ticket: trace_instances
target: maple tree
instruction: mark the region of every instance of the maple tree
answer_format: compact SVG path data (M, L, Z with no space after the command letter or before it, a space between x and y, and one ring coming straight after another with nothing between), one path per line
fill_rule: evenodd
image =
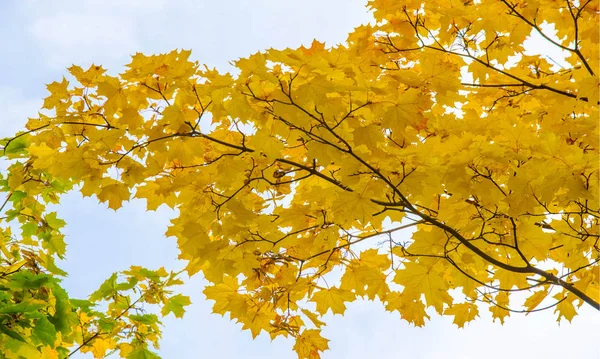
M263 330L272 337L292 336L299 358L318 358L329 342L319 334L325 313L344 314L345 304L362 298L377 300L412 324L421 327L432 312L453 317L459 328L476 318L481 308L487 308L501 324L512 312L553 311L570 322L580 306L589 305L600 310L598 103L598 1L452 1L438 2L371 0L375 24L357 27L344 45L328 48L316 41L308 48L263 51L235 62L238 74L220 73L189 60L189 50L157 55L135 54L126 71L113 77L100 66L68 68L72 79L51 83L42 114L28 121L25 131L2 141L3 157L13 163L0 180L6 199L2 207L2 266L0 270L0 347L6 357L30 357L35 352L49 359L87 350L99 358L112 350L127 358L155 357L148 347L160 338L159 317L135 311L141 303L160 304L162 314L182 315L190 300L169 288L180 283L177 273L135 267L111 277L86 300L69 299L57 278L65 274L54 263L66 254L61 228L65 223L45 208L77 185L84 196L94 196L115 210L132 197L145 199L151 211L164 204L179 211L165 235L176 238L189 276L200 272L210 283L204 291L217 313L230 316L257 337ZM543 51L534 54L525 40L534 35L547 46L564 50L565 60L555 61ZM397 232L413 229L411 240L401 240Z

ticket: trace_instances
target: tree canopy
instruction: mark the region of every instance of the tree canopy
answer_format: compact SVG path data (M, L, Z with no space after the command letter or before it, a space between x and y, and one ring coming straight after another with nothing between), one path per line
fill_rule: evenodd
M423 326L433 313L451 316L459 328L477 318L480 310L489 310L500 324L514 312L554 311L558 321L572 319L583 304L600 310L598 72L598 1L530 1L498 0L436 2L373 0L368 3L375 20L354 30L345 43L330 48L315 40L310 47L266 50L235 61L235 73L222 73L189 60L190 51L178 50L159 55L135 54L123 73L113 76L97 65L69 67L68 78L48 84L49 94L38 116L28 120L25 130L0 142L3 157L11 166L0 178L0 290L0 354L8 358L63 358L81 350L99 358L113 351L126 358L152 358L160 336L160 316L137 311L144 303L159 305L160 314L182 316L190 300L172 288L181 283L181 274L135 267L113 275L85 300L70 298L59 282L66 274L55 263L66 255L62 220L46 206L60 202L61 195L75 188L117 210L130 198L144 198L150 211L164 204L178 211L165 235L176 239L188 275L202 274L210 283L203 292L214 304L214 312L231 317L252 333L296 338L294 348L300 358L318 358L329 345L321 333L325 313L344 314L346 303L362 299L376 300L415 326ZM552 58L547 51L561 49L565 59ZM410 240L397 234L412 230Z

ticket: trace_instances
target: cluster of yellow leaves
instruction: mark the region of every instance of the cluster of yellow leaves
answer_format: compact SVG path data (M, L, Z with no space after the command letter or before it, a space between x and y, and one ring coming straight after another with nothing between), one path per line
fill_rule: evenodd
M598 102L598 1L453 1L437 2L372 0L376 25L361 26L349 35L346 45L328 48L316 41L308 48L268 50L237 61L238 76L218 73L189 60L189 50L150 56L136 54L125 72L114 78L98 66L69 68L74 81L53 82L43 106L53 114L29 120L26 132L19 135L29 156L26 164L16 164L10 175L18 176L20 166L30 166L50 177L82 185L82 194L95 196L114 210L131 197L145 198L150 210L165 204L180 211L166 234L176 238L190 276L200 271L211 283L204 292L215 303L214 312L234 318L255 336L264 331L273 336L293 336L299 358L317 358L329 345L320 335L324 313L344 314L346 303L360 298L377 299L415 325L423 326L431 311L452 316L460 328L478 316L482 302L501 323L514 310L533 311L548 306L570 321L584 301L598 308L599 213ZM523 43L533 33L569 54L559 69L545 56L529 54ZM510 298L513 290L528 293L523 304ZM398 231L414 226L412 239L401 238ZM24 181L15 178L8 187L17 192ZM557 34L552 34L546 24L553 24Z
M0 192L5 196L0 208L1 215L0 220L0 356L4 358L42 358L51 359L64 358L78 351L92 353L95 358L102 358L111 352L118 351L124 358L152 358L157 356L147 348L152 345L157 349L161 334L159 317L152 314L139 314L144 304L158 305L163 317L171 313L180 318L184 312L184 307L190 304L189 298L180 294L173 294L172 287L182 283L174 273L169 273L161 267L157 272L137 267L113 275L85 300L70 298L60 284L60 277L67 275L56 264L56 259L63 259L67 248L61 230L66 223L46 208L48 204L58 203L59 196L72 187L70 180L52 177L46 170L34 168L32 161L16 161L10 165L8 173L0 175ZM5 140L3 151L6 159L12 160L25 158L26 136L20 136L13 139ZM44 151L39 151L38 156L43 156Z

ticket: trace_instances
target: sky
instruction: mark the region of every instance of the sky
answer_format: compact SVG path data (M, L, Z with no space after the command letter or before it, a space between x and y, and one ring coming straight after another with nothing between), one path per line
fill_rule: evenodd
M332 45L345 41L347 32L371 19L362 0L237 0L204 1L200 0L0 0L0 38L3 54L0 61L0 137L10 135L24 126L27 117L35 117L46 95L45 84L61 79L72 63L86 68L92 63L103 65L112 75L119 73L135 52L158 53L180 48L192 50L192 59L226 71L231 61L262 49L294 47L310 44L314 38ZM332 341L322 358L466 358L600 358L598 349L600 316L594 309L583 307L571 323L556 323L556 316L550 311L525 315L513 314L503 326L493 323L485 308L480 311L480 318L460 330L451 323L452 318L443 318L433 313L424 328L416 328L401 319L397 313L387 313L379 302L358 301L348 305L345 317L329 315L323 335ZM176 260L178 252L175 239L163 236L173 211L161 207L157 212L146 212L144 201L134 200L115 212L93 198L82 198L78 192L67 194L56 209L67 222L67 259L61 266L70 274L63 282L72 297L86 297L114 272L136 265L154 268L180 269L184 265ZM252 341L250 333L228 319L211 313L213 304L205 299L202 290L206 282L197 275L180 288L193 302L183 319L166 318L160 353L164 359L188 359L204 357L239 358L296 358L292 340L278 339L272 342L265 333Z

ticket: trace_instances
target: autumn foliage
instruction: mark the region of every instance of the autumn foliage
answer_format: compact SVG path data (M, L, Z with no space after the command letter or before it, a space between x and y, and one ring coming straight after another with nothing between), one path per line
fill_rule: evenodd
M227 315L252 333L296 338L294 348L300 358L318 358L329 342L320 333L325 313L344 314L346 303L363 299L375 300L417 327L433 315L451 315L459 328L478 317L480 310L490 310L495 321L503 323L512 313L549 309L569 322L583 304L600 309L598 105L598 1L409 1L371 0L374 24L358 27L343 45L329 48L315 40L310 48L267 50L236 61L236 73L220 73L189 60L189 50L157 55L135 54L126 71L113 77L100 66L69 68L69 78L51 84L40 115L27 121L26 130L1 142L4 157L12 163L0 180L3 195L0 246L0 350L5 357L64 357L75 351L91 352L98 358L112 350L129 359L154 357L150 349L160 338L159 316L135 313L141 303L160 304L163 314L182 315L190 300L171 287L181 282L181 274L135 267L111 277L85 301L69 298L57 279L65 275L54 262L66 255L61 228L66 224L45 207L74 187L115 209L132 198L144 198L150 211L164 204L178 211L165 235L176 239L188 275L202 274L211 284L203 291L217 313ZM562 49L565 59L552 59L544 52L550 48Z

